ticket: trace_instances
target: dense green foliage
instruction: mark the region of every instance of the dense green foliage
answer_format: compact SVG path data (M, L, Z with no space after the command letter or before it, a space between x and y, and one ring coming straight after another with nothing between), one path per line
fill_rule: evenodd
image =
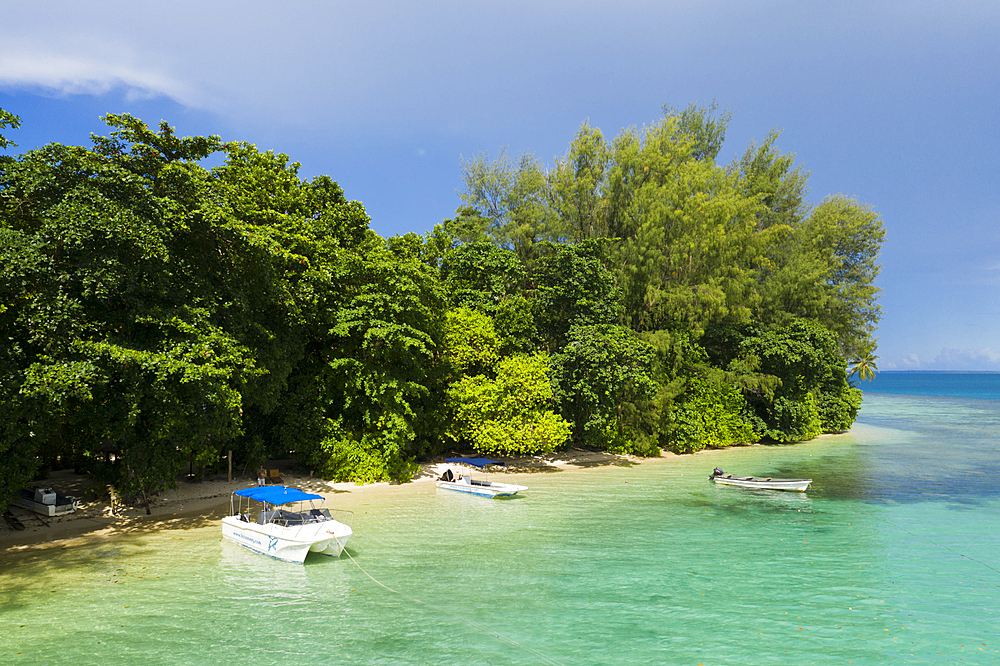
M554 359L555 379L558 386L560 411L573 422L573 434L577 442L599 448L627 452L635 450L645 452L652 451L650 437L653 429L649 417L656 388L652 375L655 354L652 346L641 340L632 330L616 325L578 325L570 329L567 343Z
M0 156L0 451L0 503L47 465L73 463L126 498L143 501L187 468L213 469L229 449L244 470L270 457L291 454L324 478L365 481L406 479L417 459L455 449L494 455L536 455L573 444L642 455L772 440L793 441L851 427L860 405L860 392L848 383L847 358L863 380L874 370L878 253L884 233L877 215L860 202L839 195L808 205L805 173L775 147L776 132L729 165L716 164L729 116L693 106L681 111L665 108L662 121L608 139L586 124L551 170L530 156L467 161L462 208L427 234L381 238L370 229L366 211L327 176L304 181L287 157L215 137L178 137L165 122L155 131L128 115L106 117L113 131L87 148L53 144L16 156ZM21 119L0 110L0 129L18 127ZM224 163L208 170L200 161L221 151Z
M469 443L480 453L491 455L530 455L554 451L566 442L570 434L570 425L552 410L553 392L549 379L549 358L543 351L530 355L519 354L501 358L494 373L461 377L448 388L447 394L453 413L454 428L449 434L457 444Z
M10 128L17 129L20 125L20 118L0 108L0 129L5 128ZM0 148L15 147L18 145L0 134Z
M600 131L584 124L565 155L547 172L531 155L512 161L503 153L493 162L483 156L466 163L466 189L459 215L442 226L489 239L519 258L527 272L524 294L536 302L535 329L553 355L559 411L574 424L574 441L612 449L625 442L624 449L639 452L659 447L682 451L766 440L793 441L851 427L860 405L860 392L847 384L846 358L862 378L869 377L880 310L877 301L878 252L885 234L879 219L867 206L844 196L829 197L813 208L806 201L808 175L775 147L777 131L727 166L716 163L730 115L692 106L681 111L665 107L663 120L642 129L627 129L609 142ZM646 366L614 358L615 346L597 324L629 328L653 347L653 361ZM653 386L629 397L590 387L597 367L607 376L627 370L644 378L633 386ZM605 398L630 421L621 441L611 437ZM561 279L554 289L550 275Z

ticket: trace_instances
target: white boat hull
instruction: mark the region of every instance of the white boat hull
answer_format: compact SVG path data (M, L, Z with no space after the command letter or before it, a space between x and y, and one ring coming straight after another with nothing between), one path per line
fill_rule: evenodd
M223 538L261 554L285 561L303 563L308 553L313 552L339 558L352 532L351 527L335 520L331 520L290 527L286 527L273 523L261 524L242 521L239 516L228 516L222 519L223 527Z
M453 481L437 480L436 487L486 497L504 497L516 495L519 491L527 490L527 487L518 485L496 482L473 480L469 482L461 479L457 481Z
M730 475L709 477L717 484L762 489L795 491L804 492L811 483L812 479L786 479L751 477L741 477Z
M18 495L12 498L11 504L27 509L44 516L53 517L65 515L75 512L77 510L79 502L74 498L61 498L62 501L55 504L46 504L41 502L37 502L22 496Z

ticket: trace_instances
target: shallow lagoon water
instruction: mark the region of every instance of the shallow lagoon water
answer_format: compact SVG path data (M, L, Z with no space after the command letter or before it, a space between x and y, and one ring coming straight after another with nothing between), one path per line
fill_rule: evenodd
M0 557L0 663L23 664L645 664L879 664L1000 663L1000 444L1000 401L870 392L853 431L796 445L734 448L642 464L516 475L530 490L510 500L490 500L442 491L427 483L380 495L338 495L330 504L357 512L347 558L310 558L304 566L271 560L222 541L218 525L140 535L99 545L9 553ZM727 488L706 481L715 465L732 472L776 476L811 476L815 481L807 494Z

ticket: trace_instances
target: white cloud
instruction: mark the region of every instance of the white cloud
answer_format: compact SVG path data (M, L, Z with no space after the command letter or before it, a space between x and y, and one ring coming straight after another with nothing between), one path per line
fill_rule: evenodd
M922 364L918 354L913 353L894 359L883 359L879 361L878 366L881 370L902 370L917 369L921 368Z
M747 52L770 53L759 46L791 38L794 47L803 39L818 51L811 57L829 63L828 49L840 49L848 35L855 44L868 44L870 34L892 33L899 17L860 2L835 15L817 8L787 12L786 2L767 0L752 7L732 2L687 0L664 3L651 0L513 0L507 3L449 0L432 4L295 0L287 3L169 0L160 3L136 3L134 0L48 0L5 7L0 27L0 87L40 87L58 94L96 94L123 87L135 96L164 95L185 105L260 124L292 123L321 131L343 131L345 128L405 126L417 118L444 131L456 124L489 127L531 118L531 124L568 115L573 128L603 102L611 108L621 107L623 90L651 116L639 116L639 123L655 115L672 92L681 106L689 101L707 102L716 93L724 93L723 81L743 82L747 73L733 64ZM942 12L931 2L908 14L909 32ZM713 81L706 99L691 98ZM774 63L767 59L750 67L755 72ZM969 20L953 19L964 30ZM811 72L809 56L800 65ZM965 15L949 7L948 15Z
M997 369L1000 365L1000 353L989 348L960 350L956 349L944 348L938 355L933 362L934 369L949 370L976 370Z
M0 85L13 87L40 88L59 95L99 95L114 89L125 88L129 97L139 99L163 95L188 106L199 106L197 96L190 87L177 79L150 69L135 66L117 59L112 61L85 55L72 55L53 52L32 53L18 52L6 47L0 54Z
M954 371L975 371L1000 370L1000 352L985 347L978 349L965 349L943 348L932 361L922 361L917 354L910 354L890 359L884 359L879 364L879 368L883 370L931 370Z

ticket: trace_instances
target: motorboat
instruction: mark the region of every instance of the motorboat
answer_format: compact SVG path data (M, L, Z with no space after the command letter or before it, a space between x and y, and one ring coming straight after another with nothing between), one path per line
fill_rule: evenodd
M708 478L717 484L772 490L787 490L804 492L811 483L813 479L795 479L764 477L740 476L725 473L720 468L716 467Z
M498 497L506 497L516 495L519 491L528 490L525 486L488 480L487 478L473 478L472 474L454 474L449 467L436 483L437 487L449 490L493 498ZM486 472L489 466L505 466L505 463L484 458L476 458L457 457L446 459L446 463L466 465Z
M254 487L236 490L231 497L231 514L222 519L224 538L261 554L285 561L302 563L310 552L336 557L340 556L352 532L353 513L348 511L331 514L323 496L280 485Z
M47 487L33 487L20 489L11 501L13 505L28 509L44 516L55 517L72 513L79 508L79 498L65 495Z

